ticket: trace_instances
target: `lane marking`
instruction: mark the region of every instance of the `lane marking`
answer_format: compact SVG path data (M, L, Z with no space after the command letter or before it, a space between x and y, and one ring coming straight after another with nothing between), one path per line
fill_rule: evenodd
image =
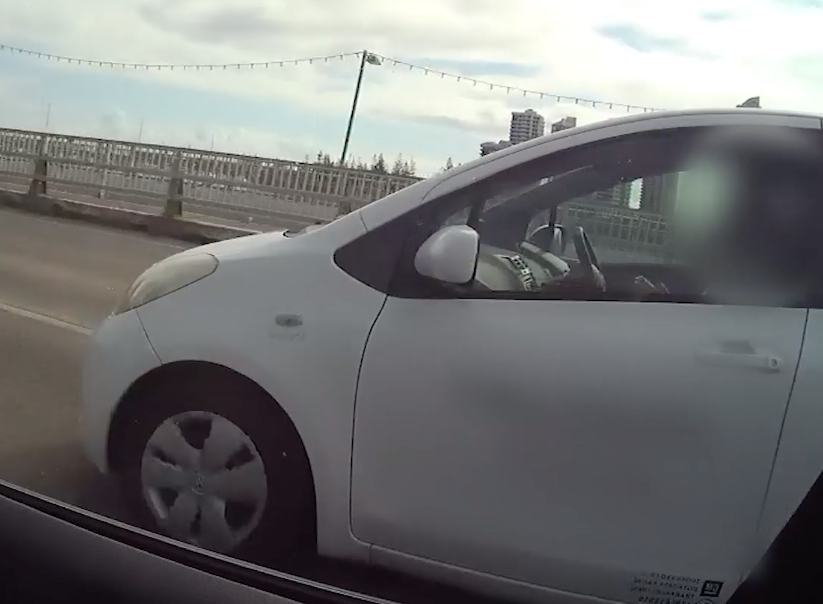
M88 335L92 333L93 329L77 324L69 322L46 315L11 305L0 302L0 310L16 316L26 318L56 327L74 332L83 335Z

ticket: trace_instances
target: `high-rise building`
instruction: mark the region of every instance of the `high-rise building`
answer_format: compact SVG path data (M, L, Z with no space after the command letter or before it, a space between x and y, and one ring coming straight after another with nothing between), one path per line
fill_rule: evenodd
M492 141L481 143L480 148L480 156L485 156L500 150L511 146L512 144L510 141L502 140L498 142Z
M513 145L521 143L531 139L545 135L545 120L543 116L530 108L522 112L512 112L510 128L509 140Z
M551 133L554 133L569 129L576 127L576 117L567 116L551 124Z
M678 186L678 173L674 173L657 176L649 177L642 180L639 209L644 212L648 212L663 215L670 215L673 211L676 199Z
M597 204L621 207L629 207L632 190L632 182L622 183L611 188L595 192L590 196L589 201Z
M748 98L748 99L735 107L739 108L761 108L761 100L759 95L755 97Z

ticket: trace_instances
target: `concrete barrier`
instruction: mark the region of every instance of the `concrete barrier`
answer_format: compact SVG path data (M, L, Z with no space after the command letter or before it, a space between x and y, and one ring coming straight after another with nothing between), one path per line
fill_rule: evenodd
M40 194L29 194L0 190L0 207L11 208L34 214L70 219L124 230L142 232L152 235L172 238L198 244L209 243L242 236L261 233L261 231L234 227L153 214L127 209L110 207L84 202L61 199Z

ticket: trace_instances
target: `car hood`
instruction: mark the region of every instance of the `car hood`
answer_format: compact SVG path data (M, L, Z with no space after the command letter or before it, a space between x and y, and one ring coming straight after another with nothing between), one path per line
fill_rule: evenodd
M286 241L285 230L277 230L263 233L232 238L191 248L177 254L173 257L180 257L206 253L213 255L219 260L231 256L251 254L278 242Z

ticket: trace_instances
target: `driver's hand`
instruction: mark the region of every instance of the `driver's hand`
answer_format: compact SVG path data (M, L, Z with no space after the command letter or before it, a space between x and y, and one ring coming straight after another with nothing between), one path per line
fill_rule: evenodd
M638 275L634 280L635 287L640 294L659 294L663 293L665 294L669 293L664 284L656 285L642 275Z

